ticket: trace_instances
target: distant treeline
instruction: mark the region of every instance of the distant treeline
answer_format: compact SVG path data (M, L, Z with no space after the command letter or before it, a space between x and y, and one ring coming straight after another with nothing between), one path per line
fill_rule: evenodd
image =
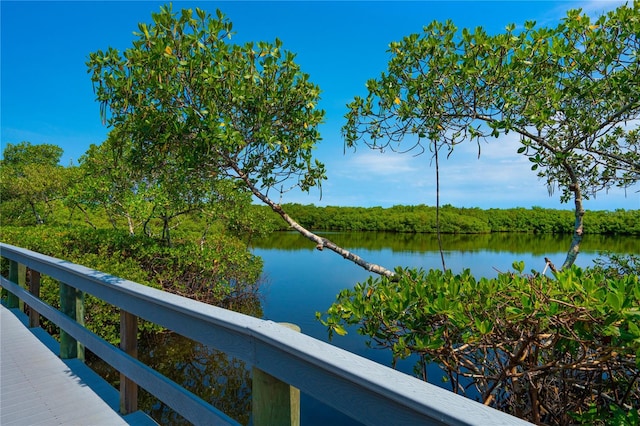
M381 231L405 233L436 233L436 207L426 205L382 207L338 207L332 206L322 207L298 204L284 204L283 209L303 226L311 230L330 231ZM461 208L446 205L440 208L440 229L442 233L455 234L503 232L522 232L544 234L565 234L574 232L575 213L571 210L544 209L539 207L499 209ZM584 218L584 232L590 234L623 235L640 235L640 210L627 210L619 209L614 211L587 211ZM272 225L275 230L287 230L287 226L274 215ZM261 210L268 207L255 206Z

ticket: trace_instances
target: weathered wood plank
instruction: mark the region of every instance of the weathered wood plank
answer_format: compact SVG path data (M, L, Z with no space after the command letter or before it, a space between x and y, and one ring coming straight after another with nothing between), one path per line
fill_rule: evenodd
M29 289L30 293L39 298L40 296L40 273L34 270L30 270L29 273L30 277L29 282ZM29 328L36 328L40 326L40 318L39 314L35 308L29 306Z
M252 370L252 418L254 426L298 426L300 423L300 390L284 382L254 366ZM297 332L301 331L297 325L286 323L280 323L281 326L287 327Z
M13 282L18 283L18 263L14 260L10 260L9 265L9 279ZM8 308L18 308L20 300L14 293L9 292L7 295L6 302Z
M127 425L126 421L114 411L80 379L58 358L30 332L20 320L5 307L1 305L0 310L1 343L0 370L0 405L2 409L0 415L0 424L5 425L43 424L54 425L83 424L104 425Z
M74 320L79 324L84 325L84 293L69 285L60 281L59 288L60 311ZM76 358L84 360L85 356L84 346L70 335L64 329L60 329L60 357L63 359L69 359Z

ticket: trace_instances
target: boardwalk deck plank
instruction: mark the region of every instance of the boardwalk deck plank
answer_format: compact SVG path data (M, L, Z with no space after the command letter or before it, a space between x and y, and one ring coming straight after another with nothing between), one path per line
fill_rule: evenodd
M36 329L33 334L16 315L4 306L0 306L0 424L8 426L13 425L104 425L109 426L154 423L143 413L122 417L116 412L117 402L112 397L109 403L102 399L99 393L112 392L111 396L118 395L116 391L108 385L92 378L88 373L77 375L72 367L78 360L62 361L51 351L56 345L50 342L43 343L36 335L45 331Z

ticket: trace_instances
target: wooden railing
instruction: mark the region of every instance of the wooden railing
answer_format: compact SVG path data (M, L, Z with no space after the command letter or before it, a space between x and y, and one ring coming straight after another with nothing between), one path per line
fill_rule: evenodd
M0 242L0 255L14 263L9 279L1 278L0 285L10 293L6 303L15 305L20 299L36 312L58 325L68 335L65 356L73 356L73 347L81 357L83 345L116 369L126 379L121 386L121 411L125 414L136 409L136 383L194 424L238 424L234 420L211 405L136 359L136 345L137 317L142 318L251 364L262 372L299 390L365 424L378 425L516 425L528 423L453 393L277 324L220 308L142 285L79 265ZM84 327L77 309L70 316L46 304L38 297L36 287L27 292L20 284L18 265L31 269L31 283L39 282L40 273L49 276L67 287L61 293L68 294L62 310L71 311L71 305L78 306L85 292L121 309L121 348L115 347ZM273 420L263 420L253 412L253 424L257 426L262 422L273 425ZM286 423L296 422L295 412Z

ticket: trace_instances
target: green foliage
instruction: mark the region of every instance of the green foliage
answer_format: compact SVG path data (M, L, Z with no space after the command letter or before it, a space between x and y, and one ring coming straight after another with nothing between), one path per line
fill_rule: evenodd
M91 145L88 150L80 159L80 175L79 184L74 186L69 196L69 203L85 211L96 209L103 210L112 227L119 228L121 222L125 221L127 229L133 234L146 221L150 220L154 207L152 190L147 190L147 183L136 169L127 166L119 157L118 152L113 146L113 135L100 145Z
M639 117L640 107L638 47L640 28L639 3L634 1L632 6L624 5L593 21L579 10L570 11L556 28L535 27L535 22L528 22L517 31L515 25L508 26L503 33L490 35L482 28L458 30L452 22L434 22L424 27L423 34L413 34L389 45L390 59L387 72L367 83L367 98L356 97L348 106L347 123L343 128L347 146L354 146L360 140L374 148L404 150L402 140L410 146L432 151L443 145L452 152L455 146L467 140L482 140L513 132L521 136L522 146L518 152L528 157L534 170L545 179L551 190L557 185L562 191L562 199L566 201L578 190L586 197L611 186L627 187L638 181L640 158L637 127L627 123Z
M342 291L324 316L317 314L331 334L345 334L348 326L357 326L359 333L369 337L369 345L392 350L395 359L417 356L419 369L427 362L438 362L455 392L463 392L473 383L483 402L531 421L562 424L569 421L567 413L588 410L589 404L594 403L599 407L607 407L612 403L626 412L639 409L640 385L637 374L640 363L640 284L638 275L613 276L601 268L583 270L575 267L559 273L552 279L537 273L525 274L524 262L515 262L513 273L502 273L493 279L475 279L468 270L456 275L452 271L396 269L397 281L383 277L373 278Z
M591 404L586 411L573 414L572 417L581 424L585 424L595 426L632 426L640 424L640 415L638 410L624 410L614 404L608 405L610 406L599 407L595 404Z
M255 192L286 184L298 185L305 190L320 183L324 176L324 166L311 158L311 152L319 138L317 127L323 118L323 111L316 109L320 92L294 61L295 55L284 50L281 42L237 45L230 43L232 24L219 10L214 18L201 9L185 9L176 15L169 6L162 6L159 13L152 14L153 24L141 24L132 47L122 52L112 48L90 54L88 65L98 100L102 105L103 117L118 133L114 144L125 154L124 159L147 176L160 168L167 179L208 182L217 178L239 179Z
M240 214L251 201L247 191L228 179L212 178L205 181L167 161L159 167L147 171L137 168L126 160L132 155L130 145L122 145L114 130L105 142L98 146L93 145L80 160L80 181L68 195L68 204L78 208L85 213L97 210L103 210L114 229L127 229L130 234L140 233L163 240L167 245L171 245L173 233L180 223L199 216L206 219L205 230L214 222L223 222L234 232L246 231L247 222L252 224L250 216Z
M91 246L83 237L83 232L79 230L73 231L63 228L41 227L4 227L2 229L2 241L48 255L60 258L108 273L135 281L141 284L159 288L159 286L151 281L147 272L143 270L135 259L108 252L105 239L102 244ZM119 342L120 330L119 312L103 302L90 295L85 295L85 321L87 328L110 342L115 343ZM41 279L41 299L55 308L59 308L59 283L44 274ZM51 333L57 334L57 327L47 322L46 326ZM149 326L141 328L140 332L147 332L158 328ZM113 235L113 243L117 243L117 236ZM108 236L103 232L103 238Z
M436 208L424 205L410 206L394 206L390 208L374 207L339 207L335 206L319 207L312 205L287 204L282 207L297 219L301 225L310 229L328 231L380 231L410 233L436 233ZM546 209L535 207L531 209L519 208L502 209L456 208L446 204L441 209L441 232L452 234L502 232L523 232L541 234L570 234L573 230L574 214L567 210ZM590 211L590 222L584 226L584 234L633 235L640 235L640 210L618 210L614 211ZM274 220L270 224L273 229L286 230L286 226L281 225ZM258 206L253 206L257 211L262 209Z
M260 308L257 292L262 265L262 261L247 251L245 245L236 239L222 235L216 235L202 247L193 243L180 245L176 247L167 247L150 238L142 236L132 236L125 232L107 229L97 230L85 228L17 227L2 227L2 241L79 264L136 282L182 295L227 308L255 315L259 314ZM87 327L109 341L119 341L119 314L110 306L88 295L85 301ZM42 296L45 301L53 306L58 306L58 284L47 277L43 277ZM142 332L157 329L146 322Z
M33 145L29 142L23 142L16 144L7 143L3 152L3 156L2 165L19 166L23 166L32 164L52 166L57 166L63 153L62 148L51 144L45 144Z
M59 206L59 201L64 195L65 191L71 180L72 169L61 167L58 163L63 152L60 147L48 144L34 145L28 142L23 142L17 145L7 144L3 152L4 159L0 162L0 192L2 196L2 211L4 220L14 221L26 224L43 224L51 217Z
M640 276L640 256L631 254L623 256L612 253L603 253L604 257L596 260L596 264L601 268L606 270L608 274L614 276L635 275Z

